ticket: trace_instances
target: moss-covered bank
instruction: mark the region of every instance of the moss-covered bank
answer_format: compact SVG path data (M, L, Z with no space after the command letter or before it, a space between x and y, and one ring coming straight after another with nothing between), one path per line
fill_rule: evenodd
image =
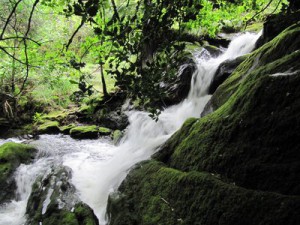
M33 158L37 150L33 147L28 145L9 142L4 144L0 146L0 204L12 198L16 187L15 182L12 176L17 167L22 163L26 163L30 162Z
M297 24L290 27L274 39L251 54L216 91L212 99L212 104L215 111L201 119L189 119L179 131L171 137L151 161L145 163L130 173L125 182L121 185L119 194L110 198L108 212L112 224L195 224L212 225L219 224L223 225L248 224L288 224L292 225L300 223L300 186L299 182L300 178L300 120L300 28Z

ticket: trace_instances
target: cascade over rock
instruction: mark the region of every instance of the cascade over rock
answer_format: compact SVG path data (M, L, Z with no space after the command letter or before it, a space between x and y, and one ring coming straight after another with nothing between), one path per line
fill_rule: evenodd
M211 94L213 94L218 87L220 85L228 78L239 64L243 62L246 58L246 56L241 56L232 60L227 60L221 63L218 68L210 85L208 93Z
M37 150L32 146L27 145L23 144L11 143L6 143L0 146L0 203L10 200L14 196L14 192L16 188L15 182L12 176L18 166L23 163L27 163L31 162Z
M152 159L137 166L128 176L119 189L119 193L110 197L108 208L108 213L111 225L130 224L178 224L233 225L300 224L300 187L299 183L300 177L299 131L300 103L300 26L296 24L281 32L278 36L249 55L246 60L239 65L231 75L215 92L210 103L213 112L203 118L187 120L181 129L174 134L161 148Z
M33 185L33 189L29 198L27 205L26 213L29 218L26 223L28 225L37 225L41 223L45 225L60 225L67 224L97 225L98 221L91 208L87 205L81 202L76 193L75 187L68 181L71 177L71 170L65 167L66 168L56 168L49 174L44 177L40 177Z

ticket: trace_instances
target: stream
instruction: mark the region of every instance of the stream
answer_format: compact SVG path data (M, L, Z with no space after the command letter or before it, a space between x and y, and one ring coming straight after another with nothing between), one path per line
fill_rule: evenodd
M93 209L101 225L108 223L105 216L108 196L116 190L124 179L132 167L137 163L150 158L169 137L180 128L186 119L190 117L199 117L205 106L211 96L207 94L208 89L214 74L221 63L228 59L232 59L250 52L253 48L260 34L253 34L247 33L234 38L227 49L219 57L213 58L204 48L194 53L194 59L197 65L197 69L192 78L191 83L191 89L187 98L178 104L167 108L160 114L158 122L156 122L149 117L147 112L133 111L128 112L130 125L127 127L125 135L118 146L113 145L110 140L103 138L95 140L75 140L65 135L41 135L39 139L31 142L39 151L33 163L28 165L21 165L16 171L14 175L17 185L16 199L7 204L0 206L0 225L20 225L26 222L25 212L28 199L31 192L31 186L39 175L50 173L51 167L58 167L62 165L71 168L72 174L71 182L76 188L79 198ZM0 140L0 145L8 141L19 142L23 140L16 139Z

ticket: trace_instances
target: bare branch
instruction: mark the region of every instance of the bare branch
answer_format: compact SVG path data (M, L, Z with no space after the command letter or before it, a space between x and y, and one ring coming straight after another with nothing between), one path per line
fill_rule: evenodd
M35 1L32 7L29 18L28 19L27 30L23 39L24 47L25 60L26 74L21 87L19 92L16 96L20 95L23 91L26 83L29 76L29 62L27 44L27 39L26 39L30 31L31 27L31 22L36 5L39 3L39 0L35 0Z
M68 50L68 49L71 44L73 40L73 39L78 32L84 24L86 20L83 18L82 19L82 20L80 24L75 31L69 40L66 46L66 50Z
M266 6L252 16L250 19L246 21L245 28L243 29L246 29L249 23L250 22L258 15L264 11L270 6L273 1L274 0L270 0Z
M26 83L29 76L29 61L28 57L27 44L26 39L23 39L24 45L25 46L24 50L26 67L26 74L24 79L22 85L18 94L16 94L16 96L20 95L23 91L25 86L25 82Z
M112 5L113 7L114 13L117 19L120 21L119 13L118 12L117 7L114 0L111 0Z
M18 0L20 1L16 2L6 21L1 34L0 35L0 39L2 39L8 24L9 24L10 20L12 16L15 12L19 4L22 0Z
M27 37L13 36L15 37L9 37L0 39L0 41L2 41L14 39L26 39L33 42L39 46L42 46L40 45L42 44L37 41L31 38Z
M0 46L0 50L2 50L4 52L10 57L20 63L24 65L26 65L26 62L24 62L19 59L15 57L7 51L4 47Z
M30 13L30 15L28 21L27 30L24 36L25 36L26 39L30 31L31 27L31 22L34 11L36 6L39 2L39 0L35 0L34 5L33 3L32 9Z

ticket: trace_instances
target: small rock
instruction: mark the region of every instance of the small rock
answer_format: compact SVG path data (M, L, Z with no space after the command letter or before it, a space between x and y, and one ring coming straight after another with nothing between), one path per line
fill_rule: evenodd
M79 139L97 139L99 136L99 128L95 125L91 125L89 126L79 126L71 129L70 131L70 135L72 138Z

